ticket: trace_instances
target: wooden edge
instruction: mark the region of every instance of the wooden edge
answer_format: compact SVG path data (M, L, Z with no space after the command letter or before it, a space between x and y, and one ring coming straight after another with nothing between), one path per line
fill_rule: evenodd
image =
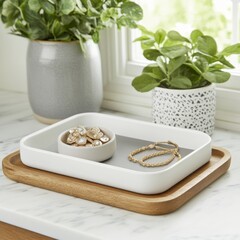
M5 223L0 221L0 239L3 240L53 240L53 238L48 237L31 231L18 227Z
M203 166L174 186L170 189L163 193L152 195L147 195L135 193L124 190L82 180L47 172L40 170L27 167L21 169L21 165L16 172L15 165L11 163L10 159L20 153L18 151L10 154L3 159L3 171L6 176L13 180L34 186L62 193L92 201L93 201L136 212L151 215L157 215L169 213L174 211L180 207L198 193L226 172L230 165L231 156L229 152L225 149L217 147L213 147L213 155L221 160L216 162L212 165L208 163ZM68 184L67 188L59 181L59 177L64 178ZM32 172L38 173L41 172L42 181L39 181L39 177ZM24 169L24 174L29 174L30 177L26 176L23 180L21 173ZM49 182L55 184L48 184Z
M14 166L11 162L10 159L16 155L20 154L20 150L15 150L17 151L14 151L9 154L3 158L2 163L2 169L9 168L13 167Z
M185 184L177 191L173 194L171 194L169 199L163 202L160 209L160 205L155 206L155 211L154 215L159 214L166 214L175 211L195 196L204 189L211 184L221 176L226 173L230 166L231 162L231 157L230 153L226 149L218 147L213 147L213 153L221 156L221 160L209 167L204 171L198 175L197 174L201 168L197 170L186 178L190 177L195 174L195 176L192 181L190 181L186 184ZM186 179L182 180L183 181Z

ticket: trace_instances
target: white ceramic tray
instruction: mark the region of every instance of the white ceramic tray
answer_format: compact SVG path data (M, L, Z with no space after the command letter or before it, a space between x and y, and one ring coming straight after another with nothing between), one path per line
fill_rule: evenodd
M20 143L20 149L21 159L24 164L32 167L94 182L143 194L153 194L160 193L168 189L210 160L211 154L211 139L208 135L198 131L171 127L135 120L102 114L96 113L85 113L73 116L43 129L27 136L22 139ZM62 132L77 125L94 126L107 128L113 131L117 136L117 150L112 158L104 162L96 162L60 154L57 151L57 137ZM179 161L175 160L166 166L162 167L150 168L143 167L128 160L128 154L133 150L151 142L164 141L169 140L175 142L179 145L181 154L183 158Z

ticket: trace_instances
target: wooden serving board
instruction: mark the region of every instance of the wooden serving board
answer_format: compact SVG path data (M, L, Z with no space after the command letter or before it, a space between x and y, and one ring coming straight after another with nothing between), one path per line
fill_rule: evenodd
M212 156L209 162L168 190L160 194L148 195L139 194L91 182L57 174L25 166L21 161L19 151L13 153L4 158L3 163L3 171L6 176L15 181L61 193L112 206L140 213L144 214L155 215L167 214L176 210L202 190L226 172L230 165L231 156L229 152L222 148L213 148L212 152Z

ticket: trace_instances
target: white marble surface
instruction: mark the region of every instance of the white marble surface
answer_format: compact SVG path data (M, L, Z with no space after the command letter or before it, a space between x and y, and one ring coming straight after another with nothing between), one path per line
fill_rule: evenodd
M73 240L78 239L84 240L86 239L121 240L125 239L132 240L158 239L165 240L240 240L240 229L239 225L240 213L240 133L236 133L223 130L217 129L213 136L213 145L220 146L228 149L232 155L232 163L228 172L223 176L200 193L178 210L170 214L161 216L147 216L76 198L14 182L4 176L0 166L0 220L9 223L47 235L57 239ZM22 94L0 91L0 160L9 153L19 148L19 140L26 135L45 126L34 120L25 94Z

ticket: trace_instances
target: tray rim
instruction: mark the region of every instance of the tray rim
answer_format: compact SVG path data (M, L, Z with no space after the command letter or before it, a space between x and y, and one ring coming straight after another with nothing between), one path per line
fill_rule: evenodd
M30 154L34 154L34 158L38 158L40 154L44 159L47 158L52 157L51 161L53 163L57 158L61 166L63 161L68 161L73 165L78 165L86 169L94 169L98 168L98 171L104 171L108 172L113 171L120 175L121 174L128 178L130 174L132 177L146 178L142 180L142 185L145 185L145 189L133 183L127 186L115 179L115 182L110 181L109 186L119 187L120 184L123 189L131 190L135 188L136 193L140 191L143 193L148 192L148 195L167 190L167 183L170 187L178 181L185 177L193 171L196 170L196 164L198 168L209 160L211 152L211 139L207 134L194 130L177 128L138 120L98 113L83 113L75 115L43 129L41 129L23 138L20 142L20 153L24 164L29 166L70 176L76 177L76 172L72 175L64 170L54 169L49 170L46 165L43 167L38 167L32 163L32 157L26 161L25 157ZM202 136L204 140L199 147L195 149L184 158L165 169L160 171L149 172L139 171L101 163L64 155L60 153L29 146L25 143L30 139L37 136L42 133L47 133L49 129L53 130L63 126L81 118L87 117L94 118L99 116L100 120L109 121L109 119L113 120L117 120L123 124L125 122L129 122L133 125L139 124L141 126L147 126L150 128L163 129L167 129L173 131L177 130L177 133L184 133L188 132L194 136ZM178 171L180 176L175 176L175 182L173 179L166 183L162 183L165 187L152 188L154 187L149 188L149 178L160 178L162 175ZM204 160L202 163L195 163L194 170L189 165L193 157L200 159L198 155L204 153ZM110 179L102 178L96 182L104 184ZM182 173L179 169L183 168L184 165L188 165L190 170L185 169ZM94 181L88 177L84 180ZM84 173L82 175L77 178L83 178ZM130 137L132 135L124 135ZM193 166L194 166L193 160L192 162Z
M129 120L133 122L139 123L143 123L147 125L152 125L154 124L150 122L140 121L142 120L129 119L122 117L114 116L106 114L98 113L81 113L83 114L78 114L65 119L54 124L46 127L30 134L24 137L20 140L20 154L21 152L21 148L23 148L49 154L54 156L55 154L60 155L72 160L72 161L76 161L85 164L87 160L87 163L89 165L101 166L104 165L104 167L112 169L116 169L116 168L120 171L126 172L130 172L131 174L142 175L153 175L158 174L161 172L165 172L178 165L182 163L180 162L186 158L186 157L182 158L181 161L178 161L173 165L163 170L159 171L150 172L138 171L131 169L124 168L112 165L106 164L104 164L100 162L92 161L81 158L80 158L69 156L55 152L45 150L28 146L25 143L28 139L35 136L44 131L45 132L49 129L50 129L61 124L81 115L87 115L96 114L101 115L108 116L112 118L124 120ZM208 141L200 147L196 149L195 149L190 153L186 156L190 156L193 155L196 151L200 150L210 144L211 144L211 137L204 133L196 130L179 128L170 126L160 125L162 124L156 124L165 128L182 130L183 131L188 131L195 132L204 136L208 137Z
M116 196L116 191L120 194L121 200L125 197L129 200L134 199L138 205L140 204L142 208L124 205L119 206L118 202L109 202L109 200L103 201L101 196L96 199L89 197L78 196L61 191L57 191L39 186L41 188L58 192L72 196L116 207L144 214L153 215L159 215L169 213L175 211L183 205L189 200L225 173L227 172L231 162L231 156L228 150L220 147L212 147L212 157L217 155L220 160L211 165L211 160L181 181L165 192L151 195L138 193L133 192L105 185L71 177L67 176L62 176L64 178L79 182L80 187L84 183L89 192L94 191L96 186L99 188L101 193L106 191L110 194L114 193ZM19 150L13 152L5 157L2 162L3 172L8 178L18 182L38 187L36 184L32 184L23 180L13 176L12 166L16 166L9 161L18 154L20 159ZM25 168L30 172L33 170L42 173L48 173L51 177L51 181L55 181L52 176L58 177L62 175L59 174L45 171L27 166L22 163ZM176 191L172 191L179 185L181 186ZM219 157L215 152L221 153L221 157ZM196 175L199 171L200 175ZM194 176L191 180L191 176ZM170 195L167 195L168 191ZM210 167L206 166L210 165Z

